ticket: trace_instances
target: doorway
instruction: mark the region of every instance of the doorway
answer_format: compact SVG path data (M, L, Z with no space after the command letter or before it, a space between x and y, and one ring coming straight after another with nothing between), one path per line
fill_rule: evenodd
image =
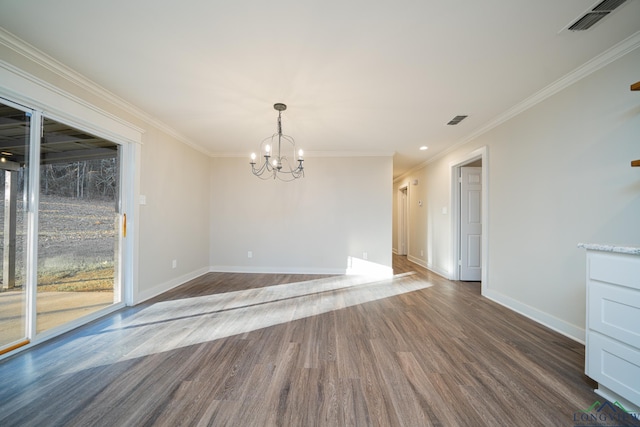
M489 190L488 179L489 167L487 147L483 147L464 156L456 162L451 164L451 222L452 226L451 243L452 252L451 257L452 262L451 275L451 280L465 280L482 281L481 291L484 295L487 286L488 268L488 196ZM467 167L479 168L471 179L473 184L477 184L475 188L465 190L465 206L462 202L462 170ZM474 225L470 230L468 226L469 218L465 220L467 224L463 225L463 217L460 210L464 207L468 212L471 206L475 211L471 213ZM474 267L474 276L461 275L462 262ZM471 246L462 244L463 237L466 243L471 243Z

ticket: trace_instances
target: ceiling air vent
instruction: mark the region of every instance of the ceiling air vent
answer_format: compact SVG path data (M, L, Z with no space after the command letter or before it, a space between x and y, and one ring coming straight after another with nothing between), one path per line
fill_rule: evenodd
M447 123L449 125L456 125L469 116L465 115L459 115L457 116L456 116Z
M612 11L627 1L625 0L603 0L603 1L593 8L592 11L606 11L610 12Z
M628 0L603 0L568 27L569 31L582 31L590 28L614 10L627 1Z

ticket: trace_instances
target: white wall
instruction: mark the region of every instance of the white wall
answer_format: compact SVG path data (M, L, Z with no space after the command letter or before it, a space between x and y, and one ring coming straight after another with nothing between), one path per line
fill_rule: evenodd
M209 157L175 140L158 130L150 128L144 136L145 143L142 147L140 167L140 194L146 198L146 204L140 206L139 221L140 238L139 253L139 299L144 299L171 288L208 271L209 255ZM174 259L177 265L173 268Z
M412 218L412 239L418 240L412 251L423 245L429 249L423 260L434 270L449 274L456 265L451 255L451 215L443 215L441 209L450 205L450 167L479 147L487 146L489 174L488 265L486 295L578 340L584 338L585 312L585 252L575 246L580 242L610 243L640 246L640 170L630 167L631 160L640 158L640 93L629 91L629 86L640 78L640 48L626 55L447 155L404 178L406 180L418 179L426 185L426 215Z
M330 273L344 273L348 266L348 257L362 258L363 252L367 252L369 261L390 268L391 263L392 173L392 157L311 157L307 156L305 163L305 178L293 182L263 181L252 175L248 158L215 158L211 160L211 265L213 270L236 271ZM247 258L248 251L252 251L254 258Z

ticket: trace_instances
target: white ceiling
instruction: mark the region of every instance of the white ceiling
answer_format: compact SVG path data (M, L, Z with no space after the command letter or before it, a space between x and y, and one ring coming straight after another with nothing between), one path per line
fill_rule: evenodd
M165 124L191 144L212 155L248 155L263 138L276 131L275 102L285 102L289 108L283 114L283 132L292 135L307 154L307 168L311 168L313 153L341 152L377 154L394 153L394 177L457 144L516 105L609 48L640 30L640 0L630 0L587 32L573 32L562 30L599 1L587 0L349 0L229 0L121 0L99 1L75 0L0 0L0 26ZM447 121L462 113L470 116L457 126L446 126ZM422 145L430 146L426 152L417 150Z

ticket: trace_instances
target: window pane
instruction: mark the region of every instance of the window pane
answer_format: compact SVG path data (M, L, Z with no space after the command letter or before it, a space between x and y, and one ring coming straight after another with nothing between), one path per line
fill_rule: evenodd
M24 199L26 186L30 133L30 114L0 103L0 238L1 270L0 281L0 349L24 340L27 336L26 327L26 229L27 225Z
M37 325L38 333L60 325L101 309L114 303L116 276L117 227L119 191L119 145L45 118L41 149L38 248Z

